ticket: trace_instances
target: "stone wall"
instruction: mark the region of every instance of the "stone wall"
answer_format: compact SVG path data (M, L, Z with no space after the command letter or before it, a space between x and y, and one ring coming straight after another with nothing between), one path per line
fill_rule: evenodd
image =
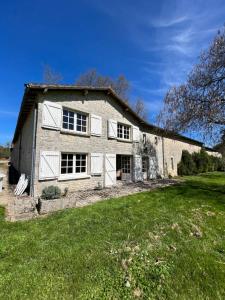
M137 126L137 120L123 110L113 97L104 93L89 92L86 96L81 92L61 92L52 91L45 94L41 94L39 98L38 109L37 141L36 148L35 175L34 188L36 196L41 194L44 187L51 185L57 185L63 190L65 187L69 188L69 191L84 190L88 188L96 188L100 182L103 187L104 183L104 173L100 176L90 176L90 178L68 180L64 181L55 180L39 181L39 170L40 152L47 150L65 152L81 152L88 153L88 165L90 168L90 153L111 153L131 155L133 154L133 142L125 142L108 138L107 129L107 122L109 118L125 124ZM86 136L81 136L73 134L66 134L60 131L53 130L42 128L42 104L44 100L54 101L65 107L84 112L88 114L92 113L102 117L102 133L101 137L88 135Z
M201 150L201 147L196 145L191 144L176 140L167 138L164 138L164 153L165 171L165 175L177 176L177 164L181 161L182 151L186 149L189 153L198 152ZM173 158L174 169L172 169L172 163L171 158Z
M24 173L28 176L32 175L31 174L32 156L32 148L33 134L34 114L34 110L32 110L29 115L24 125L16 142L13 146L13 149L11 155L11 162L14 168L20 173Z
M23 220L27 220L32 219L38 216L38 213L36 207L37 203L37 199L29 197L21 196L23 197L15 197L11 196L6 207L6 220L11 222Z

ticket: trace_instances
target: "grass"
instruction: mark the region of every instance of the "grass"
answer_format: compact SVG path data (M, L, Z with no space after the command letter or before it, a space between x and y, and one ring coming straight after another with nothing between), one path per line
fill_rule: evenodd
M91 206L78 209L72 209L54 214L50 217L26 222L10 223L4 222L3 211L0 207L0 299L225 299L225 174L219 173L209 173L204 175L185 178L184 182L180 185L97 203Z

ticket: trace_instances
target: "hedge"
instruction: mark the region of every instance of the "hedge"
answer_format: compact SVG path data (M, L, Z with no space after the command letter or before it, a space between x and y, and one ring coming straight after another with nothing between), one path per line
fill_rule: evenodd
M206 151L202 149L200 152L195 152L192 154L185 150L183 150L182 155L181 161L178 165L178 175L192 175L206 172L215 171L225 171L225 165L224 161L220 158L209 155Z

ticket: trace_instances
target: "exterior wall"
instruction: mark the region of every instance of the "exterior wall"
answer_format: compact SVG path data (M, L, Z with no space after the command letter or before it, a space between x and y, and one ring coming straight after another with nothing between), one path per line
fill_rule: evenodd
M191 144L180 141L167 138L164 138L164 151L165 171L165 176L171 175L172 176L177 176L177 164L180 162L183 150L187 150L189 153L198 152L201 150L201 147L196 145ZM173 157L174 165L174 169L172 169L171 157Z
M32 110L29 115L24 125L16 142L13 146L13 149L11 155L11 162L14 168L20 173L24 173L28 176L32 175L31 174L32 158L32 148L33 134L34 114L34 110Z
M88 169L90 166L90 153L111 153L131 155L135 152L133 142L120 141L112 139L108 139L107 128L107 123L108 119L113 119L119 122L136 126L138 125L136 120L128 115L115 101L111 96L104 93L89 92L86 96L80 92L64 92L62 93L53 91L39 95L38 112L38 117L36 151L35 171L34 190L34 195L40 195L45 186L54 185L59 186L62 190L66 187L68 187L70 191L94 188L98 186L99 183L104 186L104 170L101 176L92 176L89 178L68 180L64 181L54 180L39 181L39 171L40 151L44 151L49 150L53 151L81 153L88 153ZM55 102L69 108L90 114L92 113L102 117L102 134L100 137L88 135L89 136L81 136L73 134L63 133L59 131L42 128L42 112L43 102L44 100Z
M206 151L208 155L210 155L218 158L222 158L222 154L218 152L212 151Z
M81 179L67 179L62 180L58 179L50 180L39 180L40 151L54 151L74 153L88 153L87 167L88 167L87 173L90 174L90 154L94 153L131 155L137 154L146 155L139 152L142 143L135 143L131 141L122 141L108 138L108 119L112 119L128 125L138 126L140 129L140 140L145 133L153 151L148 155L150 164L149 175L158 176L177 176L177 164L180 162L183 150L187 150L190 153L201 151L201 147L193 144L159 136L143 129L141 129L136 119L121 107L112 96L99 92L91 91L86 95L82 92L67 91L51 91L38 94L38 106L36 139L36 143L34 185L34 196L40 195L45 186L56 185L62 189L67 188L71 191L91 189L100 186L104 186L104 161L103 164L103 171L101 175L91 176ZM61 130L46 129L42 127L42 115L43 103L45 100L58 103L66 108L83 112L89 114L94 114L102 117L102 136L93 136L89 134L85 136L73 133L66 133ZM34 110L32 110L25 123L18 139L14 146L11 157L11 161L16 170L29 176L31 175L32 159L32 149L34 114ZM218 156L218 153L208 151L210 155ZM173 156L174 168L172 170L171 160ZM89 122L88 127L88 132L90 132L90 118L88 118Z
M152 149L153 150L152 153L147 155L149 158L149 163L154 164L153 171L151 167L150 173L152 172L156 173L154 175L158 176L163 176L163 139L162 137L155 134L150 133L143 130L142 129L141 135L142 133L141 139L143 138L143 134L146 134L147 143ZM155 138L157 138L157 143L155 139ZM151 179L151 174L149 174L150 176Z

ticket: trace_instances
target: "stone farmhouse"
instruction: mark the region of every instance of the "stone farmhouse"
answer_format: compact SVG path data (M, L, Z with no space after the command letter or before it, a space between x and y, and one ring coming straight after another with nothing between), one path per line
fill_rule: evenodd
M191 153L199 151L204 145L200 142L162 129L152 125L143 120L121 99L115 93L111 88L97 88L66 85L26 84L22 103L13 140L11 158L11 165L19 174L24 173L29 178L30 196L41 196L43 188L50 185L54 185L63 189L68 187L69 191L92 189L112 186L122 181L140 181L177 175L177 165L180 161L183 150L187 150ZM210 154L217 155L211 149L207 149Z

